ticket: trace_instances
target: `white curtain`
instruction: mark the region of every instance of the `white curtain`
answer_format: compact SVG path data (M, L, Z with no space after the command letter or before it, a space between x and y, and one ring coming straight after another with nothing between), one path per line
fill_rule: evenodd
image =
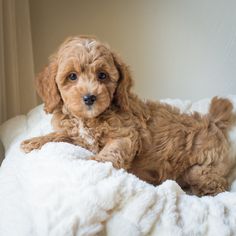
M29 5L28 0L0 0L0 124L7 119L16 115L25 113L37 104L37 98L34 86L34 69L32 45L30 20Z

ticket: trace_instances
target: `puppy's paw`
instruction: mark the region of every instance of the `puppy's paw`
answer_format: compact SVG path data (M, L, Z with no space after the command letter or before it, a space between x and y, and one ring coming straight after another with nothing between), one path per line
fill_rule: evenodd
M93 156L89 157L89 160L92 160L100 162L106 162L100 158L96 155Z
M123 168L124 167L119 164L121 163L113 162L114 161L108 158L102 157L104 156L94 155L93 157L92 155L89 159L89 160L93 160L98 162L102 162L103 163L108 162L112 163L113 167L117 169Z
M104 159L97 155L93 155L95 156L92 156L88 159L91 160L104 163L107 162L111 162L111 160Z
M42 146L43 145L38 138L31 138L33 139L29 139L22 142L20 146L21 150L25 152L26 153L28 153L35 149L40 149Z

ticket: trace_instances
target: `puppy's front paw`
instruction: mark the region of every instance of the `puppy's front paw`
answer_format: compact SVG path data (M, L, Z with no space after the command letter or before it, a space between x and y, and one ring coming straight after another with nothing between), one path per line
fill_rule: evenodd
M95 156L91 156L89 159L89 160L93 160L99 162L104 162L102 163L106 162L110 162L110 160L108 160L104 159L97 155L93 155Z
M100 158L96 155L89 157L89 160L92 160L100 162L104 162L104 161L100 159L102 158Z
M111 162L114 168L118 169L121 168L118 164L117 166L117 163L116 163L111 160L107 158L102 157L104 156L94 155L96 156L91 156L89 159L89 160L93 160L99 162L103 162L103 163L107 162Z
M31 138L33 139L29 139L22 142L20 146L21 150L25 152L26 153L28 153L35 149L40 149L42 146L42 144L38 138Z

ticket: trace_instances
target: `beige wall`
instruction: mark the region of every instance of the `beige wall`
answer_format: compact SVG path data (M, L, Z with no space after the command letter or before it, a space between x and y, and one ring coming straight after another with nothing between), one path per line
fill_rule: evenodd
M236 1L232 0L223 1L219 0L123 0L116 1L102 0L30 0L31 18L35 71L39 72L43 65L47 62L47 58L67 36L82 34L92 34L107 42L122 55L125 60L132 68L136 83L135 89L138 94L147 98L178 98L195 100L201 98L221 94L236 93Z

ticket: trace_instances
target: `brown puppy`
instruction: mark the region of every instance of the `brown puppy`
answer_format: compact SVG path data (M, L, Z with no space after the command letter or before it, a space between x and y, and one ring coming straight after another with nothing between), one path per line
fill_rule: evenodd
M50 58L50 63L36 79L37 90L45 104L45 111L53 114L52 122L55 132L44 136L24 141L21 146L25 152L41 148L46 142L67 142L84 147L92 151L94 155L91 159L104 162L109 161L117 168L123 168L139 177L139 178L152 184L157 185L168 179L176 180L181 186L189 187L192 192L198 195L215 194L227 190L228 186L227 178L232 166L233 159L230 152L230 146L227 133L233 122L232 105L229 100L216 97L212 100L208 115L201 115L197 113L189 114L181 114L178 109L165 104L150 101L144 102L131 92L132 81L129 69L118 56L105 45L93 38L85 37L74 37L65 41L60 47L57 53Z

